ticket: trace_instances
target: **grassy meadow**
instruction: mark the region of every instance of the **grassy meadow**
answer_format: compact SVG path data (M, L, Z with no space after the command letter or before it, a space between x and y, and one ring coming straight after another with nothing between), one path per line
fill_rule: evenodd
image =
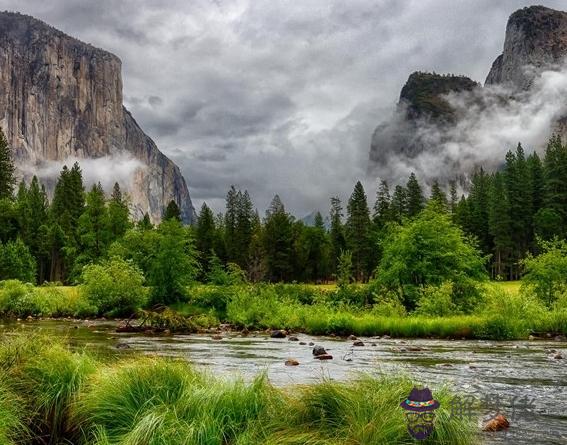
M279 389L271 386L265 375L259 375L251 382L235 379L222 379L197 370L185 361L154 357L131 358L111 363L102 362L86 353L69 351L63 339L33 335L29 336L7 336L0 342L0 443L8 445L42 443L57 444L61 443L113 445L186 443L207 445L308 444L316 445L413 443L407 432L403 411L398 405L415 384L407 378L362 375L347 384L324 380L317 384ZM478 443L477 428L467 419L448 416L451 393L447 388L439 388L435 394L441 402L434 433L426 443L464 445Z

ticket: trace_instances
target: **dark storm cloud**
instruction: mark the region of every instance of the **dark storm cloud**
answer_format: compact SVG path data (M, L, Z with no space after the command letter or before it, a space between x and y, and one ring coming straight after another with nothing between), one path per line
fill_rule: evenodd
M306 2L269 0L169 0L96 0L0 0L1 8L31 14L80 39L113 52L122 59L125 103L145 131L156 140L158 146L181 166L197 208L203 200L221 211L229 184L249 189L262 214L274 193L279 193L288 208L301 216L316 208L326 211L329 196L337 194L346 199L356 179L363 178L370 198L374 195L374 179L365 177L371 135L377 123L389 114L407 77L414 70L460 73L482 82L494 58L501 52L507 16L515 10L530 3L526 1L384 0L314 0ZM562 9L562 1L544 1L546 6Z

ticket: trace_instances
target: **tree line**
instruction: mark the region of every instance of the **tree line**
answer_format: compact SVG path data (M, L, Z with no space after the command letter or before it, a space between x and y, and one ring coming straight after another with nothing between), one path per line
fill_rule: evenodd
M313 226L307 225L289 213L277 194L263 216L259 215L247 191L232 186L227 193L225 213L215 214L204 202L194 226L186 229L180 237L187 251L194 251L198 265L196 278L202 281L216 281L227 269L238 270L251 281L322 282L330 280L367 281L380 264L384 239L393 226L403 226L417 217L430 202L439 211L445 213L468 234L475 238L481 251L490 257L489 266L492 276L507 279L519 278L521 260L529 253L538 254L538 239L564 238L567 213L567 147L555 135L548 143L543 160L535 153L526 156L521 145L507 153L500 169L490 174L480 167L472 173L467 195L459 196L457 180L444 184L434 181L427 197L416 175L411 173L405 185L397 184L392 190L385 180L378 185L374 207L370 209L366 192L358 181L345 207L338 197L331 197L328 222L317 212ZM52 199L48 200L45 188L35 176L29 183L16 184L14 166L5 136L0 134L0 240L1 244L0 279L15 276L40 283L47 281L74 283L84 267L119 251L125 257L137 258L139 265L160 253L152 251L168 241L158 237L165 234L163 226L154 227L147 213L138 223L129 218L128 201L117 182L108 198L100 183L86 191L79 164L63 167L57 180ZM179 207L172 200L164 211L163 220L180 223Z

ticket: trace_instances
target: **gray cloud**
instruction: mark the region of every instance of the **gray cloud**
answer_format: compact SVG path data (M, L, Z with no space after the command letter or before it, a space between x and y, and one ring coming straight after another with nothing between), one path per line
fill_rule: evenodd
M390 113L406 77L414 70L461 73L482 82L494 58L501 52L506 21L511 12L530 3L526 1L411 0L402 2L394 0L315 0L307 2L268 0L205 0L183 1L128 0L117 2L110 0L0 0L1 8L31 14L80 39L113 52L122 59L125 103L145 131L156 140L159 147L182 167L197 209L204 199L217 210L223 210L225 192L232 183L249 190L262 214L274 193L279 193L288 208L301 216L314 208L327 209L329 196L337 194L346 200L356 179L363 179L369 196L374 196L375 178L365 176L371 135L376 125ZM562 9L562 1L543 1L546 6Z

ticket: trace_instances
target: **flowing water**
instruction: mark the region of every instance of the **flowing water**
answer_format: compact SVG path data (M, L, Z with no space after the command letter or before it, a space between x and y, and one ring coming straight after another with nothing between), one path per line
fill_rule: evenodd
M139 334L116 334L114 322L36 321L0 325L0 330L5 334L20 330L29 331L41 330L68 336L73 347L90 349L106 355L155 354L183 357L217 375L240 375L249 378L265 370L274 385L283 386L315 382L325 378L344 380L354 377L358 373L404 373L433 390L446 382L465 396L452 401L452 415L472 415L480 421L502 411L510 421L511 427L507 432L483 433L484 444L567 444L567 343L550 340L518 341L511 342L438 340L424 339L415 340L363 338L364 346L354 347L352 341L329 337L314 337L298 334L299 341L272 338L260 333L242 336L238 333L222 332L223 340L214 340L211 335L150 336ZM313 359L311 342L325 347L334 360L320 361ZM300 362L300 366L284 366L287 358L295 358ZM558 353L563 354L563 359L553 358Z

